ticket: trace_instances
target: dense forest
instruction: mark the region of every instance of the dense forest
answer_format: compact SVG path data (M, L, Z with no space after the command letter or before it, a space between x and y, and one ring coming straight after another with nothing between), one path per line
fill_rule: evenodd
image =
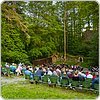
M66 38L66 50L67 54L74 55L74 56L79 55L85 57L90 57L91 61L94 65L98 65L99 49L99 6L97 2L93 1L54 1L30 1L26 2L22 1L6 1L1 4L1 56L2 62L9 62L9 63L13 62L17 63L21 62L26 63L32 63L33 60L49 57L54 54L57 53L64 54L64 30L65 28Z

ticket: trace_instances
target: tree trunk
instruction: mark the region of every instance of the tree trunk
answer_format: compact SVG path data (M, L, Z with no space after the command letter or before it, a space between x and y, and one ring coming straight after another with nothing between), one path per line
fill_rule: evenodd
M66 9L64 12L64 61L66 61L66 52L67 54L66 49Z

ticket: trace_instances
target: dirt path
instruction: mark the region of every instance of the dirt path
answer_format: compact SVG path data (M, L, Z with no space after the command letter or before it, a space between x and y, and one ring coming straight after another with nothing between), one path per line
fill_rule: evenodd
M23 77L15 77L17 76L13 77L9 78L11 77L1 77L1 86L12 83L18 83L20 81L25 81L25 78Z

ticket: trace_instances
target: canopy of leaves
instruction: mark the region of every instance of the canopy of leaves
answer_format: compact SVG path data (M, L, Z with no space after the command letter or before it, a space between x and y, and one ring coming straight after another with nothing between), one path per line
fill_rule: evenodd
M7 1L2 3L1 8L1 13L2 11L1 17L2 21L1 26L2 26L1 33L1 43L2 49L1 47L2 57L2 61L13 62L18 62L16 63L23 62L32 62L32 60L38 59L46 57L49 57L53 54L59 52L59 53L63 53L64 49L64 44L63 46L64 40L64 34L63 36L64 30L64 13L66 10L66 34L67 40L66 38L67 44L67 53L71 54L72 55L80 55L88 57L90 57L95 60L94 65L98 65L98 39L99 19L99 8L98 4L94 1L65 1L67 2L61 1L55 1L57 2L49 1L31 1L27 2L21 1ZM90 40L86 42L84 38L82 37L86 35L86 30L91 30L92 32Z

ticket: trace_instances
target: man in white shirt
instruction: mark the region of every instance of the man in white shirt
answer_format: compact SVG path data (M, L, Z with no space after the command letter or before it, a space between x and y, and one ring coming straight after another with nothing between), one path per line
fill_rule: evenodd
M48 75L52 75L53 74L51 69L48 69Z
M89 75L88 73L87 78L91 78L92 80L93 76L89 71Z

